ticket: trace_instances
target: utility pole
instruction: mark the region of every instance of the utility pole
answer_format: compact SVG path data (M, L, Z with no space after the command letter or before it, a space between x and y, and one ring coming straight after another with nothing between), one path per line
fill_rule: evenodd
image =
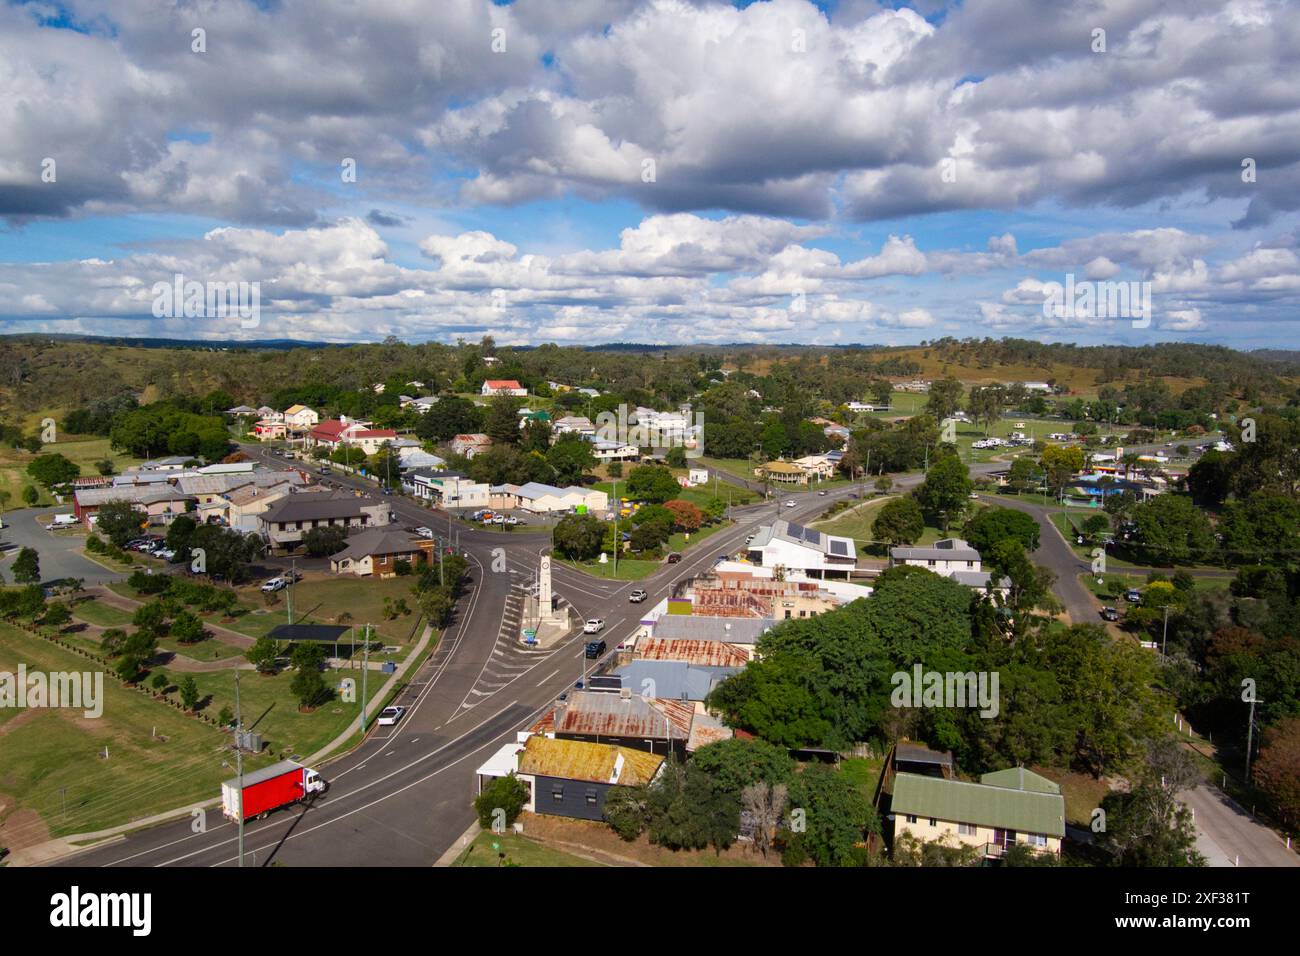
M366 708L368 669L368 657L370 630L370 624L366 623L364 632L362 688L361 703L361 733L365 734L367 717Z
M287 624L293 625L293 597L296 581L296 558L291 560L291 572L289 578L289 582L286 605L287 615Z
M1248 785L1250 781L1250 767L1252 751L1254 718L1255 706L1257 702L1252 688L1249 702L1250 706L1249 713L1247 745L1245 757L1245 781Z
M617 579L618 554L621 549L621 533L619 528L621 512L621 501L618 497L617 490L618 479L613 479L614 504L613 567L614 578ZM554 527L552 525L552 540Z
M242 868L244 864L244 816L243 797L244 793L241 738L242 734L242 714L240 704L240 675L237 666L235 672L236 724L235 744L237 765L237 787L239 796L237 813L238 817L238 866Z
M1163 658L1167 658L1167 636L1168 614L1171 605L1161 605L1164 612L1163 619L1163 627L1162 646L1161 653Z

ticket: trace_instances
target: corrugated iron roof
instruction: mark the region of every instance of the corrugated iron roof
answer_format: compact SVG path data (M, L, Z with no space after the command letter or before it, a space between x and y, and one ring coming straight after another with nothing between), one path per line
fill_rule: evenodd
M944 820L1060 837L1064 837L1064 799L1059 795L904 773L895 776L891 812Z
M649 783L658 771L665 757L620 746L580 741L557 739L534 735L527 739L523 752L519 756L519 773L575 780L632 786Z
M749 655L746 651L720 640L665 639L652 637L638 642L634 652L635 659L684 661L698 666L715 667L743 667L749 662Z
M664 740L687 740L695 710L691 703L672 700L648 700L636 695L625 697L615 694L578 691L571 694L568 700L557 704L554 713L554 730L556 734L653 738Z

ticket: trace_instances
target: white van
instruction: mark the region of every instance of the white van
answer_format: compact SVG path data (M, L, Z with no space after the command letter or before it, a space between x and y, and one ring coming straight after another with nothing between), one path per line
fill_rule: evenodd
M75 514L56 514L52 516L51 528L66 528L73 527L79 524L79 520Z

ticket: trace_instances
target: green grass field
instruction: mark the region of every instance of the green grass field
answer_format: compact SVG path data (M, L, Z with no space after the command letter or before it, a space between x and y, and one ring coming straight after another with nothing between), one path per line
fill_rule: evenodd
M38 506L55 504L54 500L46 490L37 485L26 473L27 465L39 455L57 453L63 455L79 467L82 475L97 475L96 462L106 458L113 461L115 472L119 473L126 468L138 463L139 459L112 449L107 438L86 438L46 444L39 453L33 454L7 447L0 451L0 492L9 492L10 496L5 508L22 507L21 492L26 485L35 486L40 494Z
M15 847L39 841L47 836L94 831L192 802L218 796L220 782L231 774L222 765L226 735L106 676L102 717L87 720L81 710L0 710L0 793L6 794L6 820L15 809L36 811L45 826L0 827L0 842ZM92 662L17 629L0 624L0 669L14 671L20 661L33 670L79 672L94 669ZM254 766L270 760L257 758Z
M454 863L454 867L494 867L508 865L527 867L594 867L600 865L592 861L558 851L514 833L496 834L484 831L476 837Z
M872 525L879 510L890 497L883 497L867 501L841 512L829 519L812 522L813 528L830 534L851 537L858 543L859 548L874 544L875 540L872 531ZM919 546L927 545L943 538L960 533L960 522L954 522L953 526L947 533L939 528L927 524L924 529L921 538L915 543Z

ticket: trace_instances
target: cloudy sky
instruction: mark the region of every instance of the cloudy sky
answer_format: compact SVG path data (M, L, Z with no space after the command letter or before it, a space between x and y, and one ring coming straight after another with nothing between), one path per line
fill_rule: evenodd
M1093 344L1183 340L1300 348L1300 19L1295 2L1272 0L968 0L958 3L659 0L281 0L0 2L0 332L38 331L208 339L449 340L492 334L500 344L742 341L905 344L947 336L1013 336ZM190 283L256 282L256 316L189 315L159 295L178 275ZM1151 318L1117 315L1113 306L1044 309L1044 300L1070 281L1077 293L1117 282L1150 292Z

